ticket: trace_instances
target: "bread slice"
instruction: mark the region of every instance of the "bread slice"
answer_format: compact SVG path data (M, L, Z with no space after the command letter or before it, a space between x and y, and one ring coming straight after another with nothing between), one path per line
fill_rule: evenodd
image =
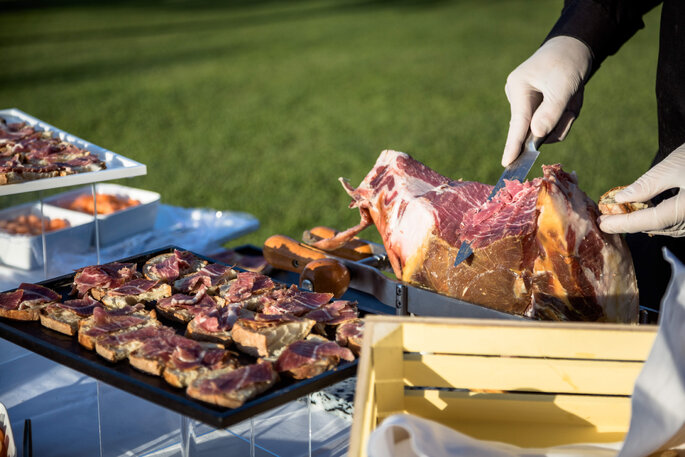
M128 283L120 288L109 290L104 297L101 298L102 303L111 308L122 308L126 306L133 306L138 303L147 303L171 296L171 288L170 284L160 283L150 289L137 294L134 293L128 294L120 292L131 283ZM144 281L146 280L135 280L130 282Z
M231 334L236 347L241 351L255 357L277 357L280 352L291 343L305 338L310 332L316 321L309 319L283 315L266 315L258 314L254 320L248 319L239 319L232 328Z
M641 202L633 202L617 203L614 198L616 193L628 186L619 186L611 189L602 195L599 200L598 205L600 212L605 215L609 215L626 214L635 211L645 209L651 206L651 203Z
M243 405L245 401L265 391L275 384L278 379L278 375L269 361L256 364L248 365L233 370L229 369L215 370L198 378L191 383L186 390L187 396L209 403L230 408L237 408Z

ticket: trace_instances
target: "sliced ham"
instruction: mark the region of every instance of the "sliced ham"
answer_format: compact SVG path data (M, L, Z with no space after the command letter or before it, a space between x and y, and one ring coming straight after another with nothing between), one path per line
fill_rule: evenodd
M0 293L0 307L9 310L16 310L19 306L22 301L23 292L20 288L12 292L8 292Z
M130 281L129 281L122 285L109 291L109 295L120 296L137 295L142 294L151 290L159 284L159 281L148 280L144 279L135 279Z
M358 318L358 310L355 302L352 302L344 300L336 300L308 313L304 317L314 320L319 324L336 325L354 319Z
M230 408L237 408L243 405L245 401L268 389L277 381L278 377L269 361L256 364L248 365L234 370L228 369L214 371L202 376L190 384L186 391L189 396L207 402Z
M68 300L61 303L56 303L57 307L71 311L81 316L88 316L92 315L96 307L102 307L102 304L88 295L80 299Z
M61 300L61 295L46 287L39 285L27 283L21 283L19 287L24 293L22 297L22 301L38 303L52 302Z
M133 279L138 276L135 263L125 263L113 262L109 264L90 266L77 270L74 280L74 289L78 294L81 297L87 293L92 289L111 289L116 288Z
M252 272L240 272L230 286L223 296L229 302L238 302L246 300L252 296L262 294L267 291L274 289L275 283L267 276Z

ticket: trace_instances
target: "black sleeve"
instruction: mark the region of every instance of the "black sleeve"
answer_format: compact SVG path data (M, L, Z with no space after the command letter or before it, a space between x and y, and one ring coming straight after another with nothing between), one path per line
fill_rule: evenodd
M639 30L644 27L642 16L662 1L656 0L566 0L561 15L545 40L561 35L573 37L583 42L591 49L593 56L592 74L608 56L617 52L619 48Z

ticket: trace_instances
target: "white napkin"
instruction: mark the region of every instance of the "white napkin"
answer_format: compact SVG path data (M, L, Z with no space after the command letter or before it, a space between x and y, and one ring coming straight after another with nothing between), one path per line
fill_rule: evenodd
M370 436L367 449L369 457L451 457L458 456L481 457L569 457L573 456L612 457L642 457L657 451L678 447L685 443L685 267L671 253L664 249L664 256L672 264L673 274L666 294L661 305L659 328L651 351L635 384L631 402L632 412L630 427L623 443L574 444L549 448L527 449L499 442L477 440L433 421L406 414L395 415L387 418Z

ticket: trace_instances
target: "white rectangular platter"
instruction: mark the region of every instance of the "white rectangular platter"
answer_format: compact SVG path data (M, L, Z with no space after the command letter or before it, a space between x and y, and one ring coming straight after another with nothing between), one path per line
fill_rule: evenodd
M145 165L88 142L42 121L15 108L0 110L0 117L4 118L9 122L25 122L38 130L52 132L54 136L87 150L96 155L106 163L106 169L92 172L80 173L61 177L47 178L15 184L0 185L0 196L85 184L144 175L148 172Z

